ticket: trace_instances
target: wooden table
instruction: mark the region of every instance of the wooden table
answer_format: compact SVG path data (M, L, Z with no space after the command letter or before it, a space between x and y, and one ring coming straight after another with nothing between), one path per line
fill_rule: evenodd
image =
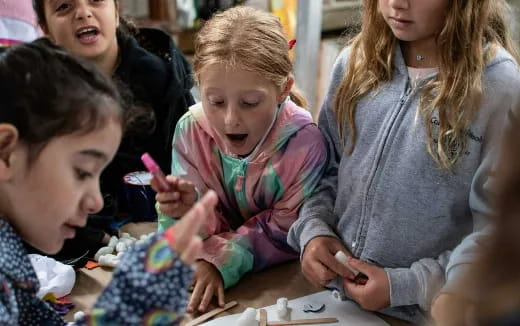
M226 302L234 300L238 302L237 306L219 315L220 316L239 313L249 307L258 308L275 304L278 297L287 297L289 300L318 292L323 290L311 285L305 280L300 270L299 262L295 261L274 267L259 273L247 275L238 285L226 291ZM78 310L87 311L91 308L96 299L110 281L112 274L112 269L97 268L93 270L82 269L78 270L76 284L69 298L76 304L76 308L66 316L68 320L72 320L73 313ZM136 236L149 233L155 230L155 223L141 223L126 225L122 231ZM386 316L378 315L391 325L402 326L412 324ZM198 315L187 314L181 325L184 325Z

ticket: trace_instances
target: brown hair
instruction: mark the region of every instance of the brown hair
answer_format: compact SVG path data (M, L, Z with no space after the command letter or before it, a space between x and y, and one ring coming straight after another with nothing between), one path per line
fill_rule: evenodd
M289 56L289 47L288 42L283 32L282 26L278 18L272 14L253 8L242 6L238 6L217 14L205 24L198 34L195 41L195 55L193 65L196 80L199 80L200 73L204 68L214 64L224 64L230 67L238 67L258 74L282 88L292 74L293 65ZM303 96L293 87L290 93L291 100L301 107L306 107L306 102Z
M518 54L507 27L506 16L507 5L504 0L450 0L445 25L437 37L440 58L438 77L427 84L422 91L419 109L428 138L427 150L440 167L450 170L466 147L466 131L479 109L482 90L482 76L485 65L494 54L499 46L503 47L518 60ZM382 83L393 79L393 53L399 41L394 35L378 10L378 0L366 0L364 4L362 31L350 42L351 51L346 67L346 73L336 93L334 108L340 135L345 146L347 130L351 140L350 154L354 150L356 142L355 112L357 104L361 98L376 88ZM434 133L429 122L437 110L439 117L439 142L435 142Z
M470 291L474 291L477 299L475 313L479 325L488 325L490 321L500 319L512 314L520 312L520 241L519 237L520 225L520 139L518 132L520 125L519 117L511 114L512 122L507 135L506 142L503 148L500 162L496 169L499 173L496 192L495 203L497 207L493 222L493 230L486 244L479 261L474 265L468 281L464 285ZM520 112L520 106L516 112Z

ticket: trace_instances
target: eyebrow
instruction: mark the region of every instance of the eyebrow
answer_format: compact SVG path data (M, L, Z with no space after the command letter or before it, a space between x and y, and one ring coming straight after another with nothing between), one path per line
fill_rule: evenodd
M79 154L83 156L86 156L97 159L98 160L106 161L108 160L108 156L104 153L100 151L93 149L86 149L88 150L84 150L78 153Z

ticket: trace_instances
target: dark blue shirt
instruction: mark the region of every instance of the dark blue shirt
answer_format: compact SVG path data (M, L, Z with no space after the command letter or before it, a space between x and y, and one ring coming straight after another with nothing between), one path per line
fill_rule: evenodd
M156 235L143 244L134 246L127 251L114 273L112 281L103 292L89 314L78 321L74 325L178 325L182 319L187 301L187 288L191 281L193 270L181 262L171 248L173 243L172 228L165 232ZM67 325L64 320L44 302L36 296L39 286L39 282L20 238L8 222L0 218L0 325Z

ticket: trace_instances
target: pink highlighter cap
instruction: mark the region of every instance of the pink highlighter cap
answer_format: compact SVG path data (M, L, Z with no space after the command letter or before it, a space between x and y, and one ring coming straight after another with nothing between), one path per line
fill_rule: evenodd
M141 157L141 159L144 164L148 170L152 173L159 171L159 167L156 163L151 157L148 153L144 153Z

